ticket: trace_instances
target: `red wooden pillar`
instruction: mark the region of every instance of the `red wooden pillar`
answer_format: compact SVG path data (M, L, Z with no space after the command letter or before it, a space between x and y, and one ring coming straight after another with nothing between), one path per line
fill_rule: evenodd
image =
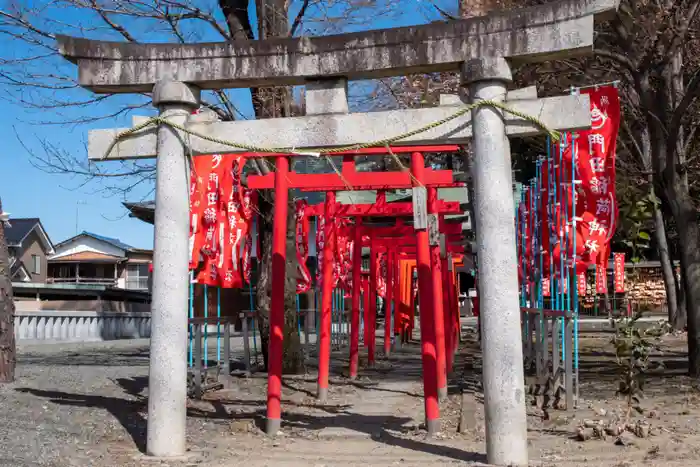
M438 393L441 400L447 397L446 355L445 336L445 324L443 302L442 262L440 255L440 248L439 243L430 245L430 255L431 259L433 312L436 352ZM427 190L427 213L437 215L437 189L430 186Z
M319 345L319 364L317 397L322 402L327 399L330 364L331 340L331 317L333 302L332 292L333 282L333 249L335 232L334 225L335 192L327 192L325 202L324 242L322 264L322 303L319 327L320 336Z
M451 288L453 295L452 306L454 315L454 325L455 325L453 346L455 353L458 348L461 338L461 322L460 318L459 295L460 288L459 281L459 275L455 273L449 275L451 283ZM452 267L454 268L454 262Z
M363 297L363 313L364 327L363 346L367 347L369 342L370 334L369 332L371 323L369 309L369 298L370 294L369 289L369 281L365 276L362 280L364 292Z
M394 277L394 253L392 249L387 249L386 288L385 299L386 297L385 312L384 335L384 341L383 345L385 357L389 358L391 351L391 337L393 333L392 324L392 306L394 291L393 283Z
M368 293L369 304L368 321L366 325L369 326L369 339L367 343L368 365L369 367L373 366L375 361L376 339L376 327L377 305L377 261L378 257L377 252L377 248L370 243L370 261L369 270Z
M416 270L416 266L412 266L410 270L410 280L411 284L410 301L409 325L408 334L408 338L409 342L412 338L415 325L415 312L416 308L415 299L416 297L414 293L413 280L414 274Z
M442 266L442 282L444 285L443 303L444 309L446 361L446 370L447 374L451 373L453 367L454 355L454 311L452 305L452 297L453 293L451 283L451 269L447 262L452 260L449 258L441 260Z
M395 254L394 266L394 311L393 336L397 338L401 335L402 327L405 322L404 317L405 310L402 306L401 295L401 271L400 256L397 251Z
M276 161L274 218L273 223L271 283L270 330L268 356L267 424L266 431L268 435L274 435L279 431L281 424L281 387L283 348L284 311L285 289L286 251L288 204L288 184L289 162L288 157L278 157Z
M416 230L417 259L419 290L421 340L421 348L423 369L424 398L426 421L426 428L429 436L439 431L439 415L438 394L437 361L434 326L434 319L432 311L432 278L430 264L430 256L429 241L427 229ZM415 187L423 187L424 171L424 155L417 152L412 154L411 167L413 183Z
M352 264L352 298L351 305L352 309L351 314L350 356L349 375L350 379L355 379L358 371L359 351L360 304L362 249L362 243L361 218L357 217L355 221L354 240Z

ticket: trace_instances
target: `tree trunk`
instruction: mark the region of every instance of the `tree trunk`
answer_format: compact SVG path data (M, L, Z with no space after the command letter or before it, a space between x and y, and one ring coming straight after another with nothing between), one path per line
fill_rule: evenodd
M669 323L677 330L680 319L677 298L676 280L668 245L663 215L660 206L655 203L654 210L655 234L666 294L666 299ZM654 193L653 184L650 183L650 189L653 196ZM683 321L681 328L686 325Z
M673 278L675 282L677 301L677 309L676 322L672 324L674 328L679 330L684 329L687 325L687 304L685 291L682 278L682 271L679 269L673 268Z
M16 351L14 332L14 307L13 294L10 274L9 253L6 241L3 221L0 219L0 383L8 383L14 381L15 375ZM0 215L3 211L2 206L2 201L0 198Z
M681 280L685 292L688 330L688 346L689 374L693 377L700 378L700 228L693 201L689 194L688 187L682 179L676 179L674 184L667 184L666 193L672 213L675 219L678 232Z
M271 281L272 245L272 228L274 193L270 190L259 196L259 217L258 232L261 250L258 254L258 278L256 296L258 325L265 369L268 365L269 321ZM297 330L296 293L296 259L294 237L293 204L290 200L287 227L287 266L285 288L285 317L283 359L283 371L287 373L298 373L304 370L303 353ZM260 39L275 37L285 37L289 34L288 5L287 0L256 0L258 35ZM291 116L291 94L288 88L257 88L251 89L254 110L257 118L274 118ZM234 40L253 40L254 36L249 15L249 0L219 0L219 4L226 18L228 26ZM269 167L263 162L258 167L264 172L269 172Z
M294 222L293 207L290 202L287 223L287 251L287 262L285 286L285 314L283 336L283 372L289 374L297 374L303 372L305 368L303 351L300 338L297 331L296 290L297 266L294 236ZM259 275L257 289L257 312L263 358L266 369L268 365L268 352L270 325L269 320L271 297L272 230L273 208L272 204L260 197L259 209L260 213L260 223L259 230L261 250L259 260Z
M677 281L673 269L664 219L664 214L660 204L656 200L658 199L657 192L654 185L654 177L651 173L652 169L651 144L648 127L645 126L640 132L641 148L641 157L644 168L649 174L647 177L650 198L655 201L653 211L655 227L655 234L657 242L657 246L666 295L667 310L669 322L675 327L676 323L679 319L677 293Z

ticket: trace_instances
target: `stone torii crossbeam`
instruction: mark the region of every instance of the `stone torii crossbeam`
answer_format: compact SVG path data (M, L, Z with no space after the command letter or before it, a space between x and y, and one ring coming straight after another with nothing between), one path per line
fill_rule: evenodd
M348 114L347 80L397 76L413 73L460 70L472 101L504 101L508 106L535 117L551 129L573 130L591 127L587 95L517 100L507 98L506 87L511 80L511 65L592 52L594 23L617 9L619 0L564 0L556 3L457 21L323 37L278 39L210 44L130 44L57 37L61 53L78 66L80 85L97 93L150 93L161 117L203 135L234 140L247 145L303 149L361 144L402 134L455 113L455 106L358 114ZM488 463L500 465L528 465L527 433L514 222L510 147L508 137L541 133L541 127L490 106L481 106L455 120L394 144L459 144L473 137L475 202L481 296L484 396ZM106 154L119 130L96 130L89 136L89 158L121 159L157 156L154 268L147 438L147 455L163 457L182 456L185 452L186 401L186 317L188 277L188 168L186 153L201 154L237 151L229 146L183 135L170 125L164 124L120 141ZM263 121L207 122L189 115L199 106L201 89L305 85L307 116ZM273 289L284 284L284 263L275 265L284 254L284 237L273 234ZM276 177L277 202L286 206L274 215L286 214L287 191L283 177ZM281 414L268 411L268 433L279 428ZM283 314L284 302L273 295L271 315ZM287 173L289 163L286 157L276 157L278 172ZM271 345L282 345L276 336L271 336ZM268 384L281 384L271 378Z

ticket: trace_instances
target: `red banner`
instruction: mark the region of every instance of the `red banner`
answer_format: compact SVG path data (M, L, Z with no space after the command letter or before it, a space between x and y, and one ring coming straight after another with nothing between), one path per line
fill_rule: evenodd
M603 265L596 265L596 293L600 294L604 294L607 290L607 268Z
M320 215L316 217L316 252L317 262L316 281L318 290L321 290L322 286L322 277L323 253L325 242L325 215Z
M252 218L250 192L241 185L241 172L246 159L239 155L224 155L217 154L209 156L199 156L195 158L190 177L190 269L196 269L201 263L202 268L197 275L197 282L209 285L230 288L242 287L246 268L246 257L250 252L250 248L246 247L246 238L250 233L249 226Z
M587 292L587 284L586 275L585 271L583 271L577 274L578 294L580 296L585 296Z
M616 143L620 122L620 102L617 88L612 86L604 86L581 91L590 97L592 128L578 133L577 142L577 171L581 181L580 192L577 202L577 211L581 213L585 255L588 255L588 262L607 266L609 251L608 246L614 233L618 214L615 192L615 183L616 179L615 168Z
M551 283L549 278L545 276L542 280L542 288L543 296L546 297L550 297L551 295Z
M616 293L625 293L625 253L614 253L614 287Z
M295 226L296 232L296 242L297 268L298 273L296 290L297 294L307 292L311 287L311 277L306 263L308 258L308 245L309 219L305 212L308 205L307 201L302 199L295 200L295 216L296 222Z
M377 295L383 298L386 296L387 284L386 280L387 274L387 253L379 253L377 256Z

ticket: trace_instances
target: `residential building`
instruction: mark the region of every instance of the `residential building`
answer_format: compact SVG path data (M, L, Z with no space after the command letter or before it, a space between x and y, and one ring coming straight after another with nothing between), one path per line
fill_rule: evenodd
M84 232L55 245L55 252L48 260L48 273L47 282L56 284L60 283L101 285L125 289L146 291L150 289L150 268L153 254L152 250L135 248L116 239L88 232Z
M13 282L45 283L47 275L47 257L54 253L54 246L38 218L11 218L9 226L5 227L5 235L9 251L10 277Z

